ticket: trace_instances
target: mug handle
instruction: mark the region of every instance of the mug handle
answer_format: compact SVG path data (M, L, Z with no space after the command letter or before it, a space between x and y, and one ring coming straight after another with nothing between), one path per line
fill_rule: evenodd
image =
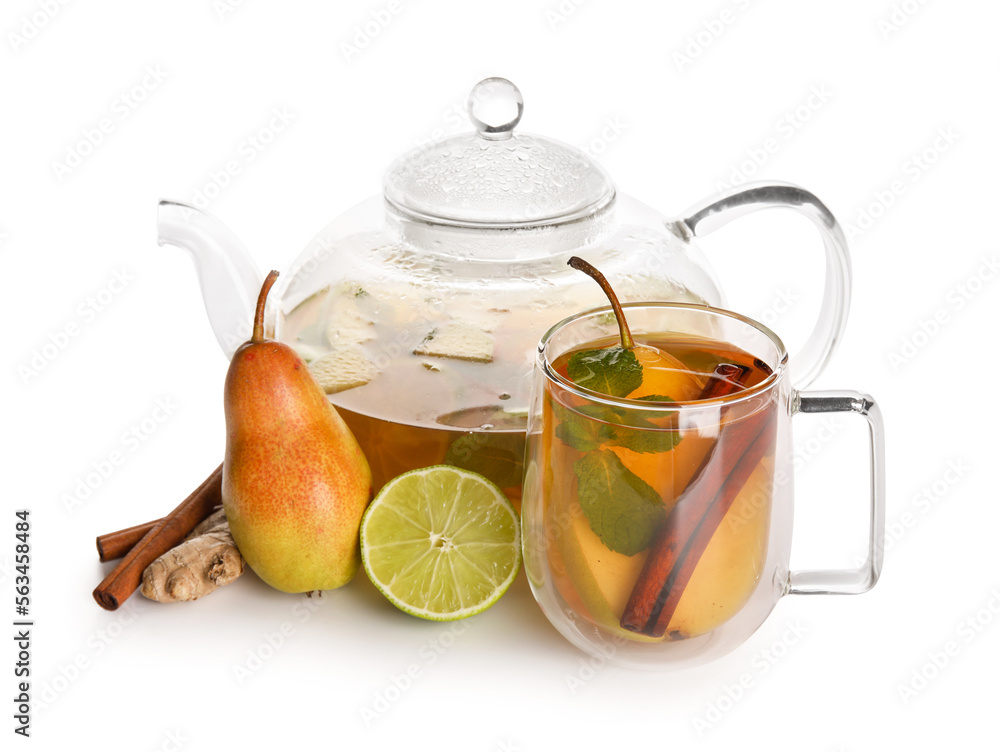
M825 413L844 412L858 414L867 420L869 427L870 449L870 481L871 501L867 558L864 564L854 569L796 571L789 574L787 593L798 594L860 594L872 588L879 579L883 562L885 503L885 458L883 421L879 407L869 395L846 390L804 392L793 394L793 413Z
M796 388L808 386L824 369L838 345L846 324L850 298L851 270L846 238L836 218L816 196L795 184L777 182L773 183L751 183L707 200L690 208L684 218L676 221L677 228L683 235L699 237L709 234L737 218L762 209L778 207L791 209L810 219L819 230L825 247L826 265L825 287L818 319L805 345L790 361L789 370Z

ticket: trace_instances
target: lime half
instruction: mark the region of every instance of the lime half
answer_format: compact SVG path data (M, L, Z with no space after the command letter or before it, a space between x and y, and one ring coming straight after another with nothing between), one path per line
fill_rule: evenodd
M364 514L359 532L363 567L373 583L397 608L420 618L443 621L457 620L480 613L495 603L513 582L521 562L519 520L510 502L495 484L478 474L450 466L440 465L401 474L384 486Z

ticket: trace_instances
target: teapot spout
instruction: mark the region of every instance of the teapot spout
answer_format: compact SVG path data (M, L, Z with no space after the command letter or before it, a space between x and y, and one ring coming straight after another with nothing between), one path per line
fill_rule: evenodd
M263 277L247 250L226 226L213 216L197 208L175 201L161 200L158 206L157 224L159 245L171 245L187 251L194 261L207 314L214 333L227 358L231 358L237 348L249 339L256 302Z

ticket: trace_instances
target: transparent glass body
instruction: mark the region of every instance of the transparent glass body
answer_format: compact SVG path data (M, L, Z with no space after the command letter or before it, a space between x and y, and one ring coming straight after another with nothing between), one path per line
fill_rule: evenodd
M462 463L493 478L516 497L520 490L518 444L523 445L535 344L545 327L569 314L603 302L598 287L565 264L575 254L603 269L623 301L656 300L725 305L713 271L693 240L753 211L781 206L806 216L819 228L826 256L826 286L820 315L811 337L795 360L797 384L805 384L820 372L837 345L846 320L850 271L844 234L829 210L812 194L788 183L749 184L699 203L677 218L668 218L619 192L602 167L582 150L543 136L515 131L524 111L520 91L507 79L489 78L474 86L467 103L473 130L403 154L385 172L382 191L336 219L308 245L268 297L267 333L297 347L356 435L373 467L375 489L400 472L444 461ZM184 248L194 259L211 325L227 357L246 339L263 276L236 237L214 217L177 201L159 203L159 242Z
M577 647L611 662L634 667L691 666L730 652L756 630L785 592L859 592L875 583L881 563L881 424L873 400L853 393L802 394L790 387L787 355L778 337L761 325L730 313L700 306L668 304L625 305L625 313L637 343L653 343L685 364L647 389L655 396L669 390L672 402L614 398L579 387L566 376L567 355L617 337L617 324L603 307L574 316L551 328L538 345L528 429L522 517L525 568L533 593L550 622ZM872 428L873 484L869 561L862 568L845 572L790 573L792 519L791 417L804 402L813 410L850 410L866 416ZM741 364L756 371L743 389L717 398L703 399L706 372L718 363Z

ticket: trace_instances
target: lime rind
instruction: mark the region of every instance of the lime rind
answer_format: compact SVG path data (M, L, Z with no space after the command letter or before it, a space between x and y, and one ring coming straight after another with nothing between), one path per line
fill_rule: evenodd
M443 464L402 474L385 485L362 518L360 536L362 563L371 581L395 607L412 615L429 620L452 621L481 613L498 601L515 579L521 563L520 529L518 516L506 496L495 484L479 474Z

